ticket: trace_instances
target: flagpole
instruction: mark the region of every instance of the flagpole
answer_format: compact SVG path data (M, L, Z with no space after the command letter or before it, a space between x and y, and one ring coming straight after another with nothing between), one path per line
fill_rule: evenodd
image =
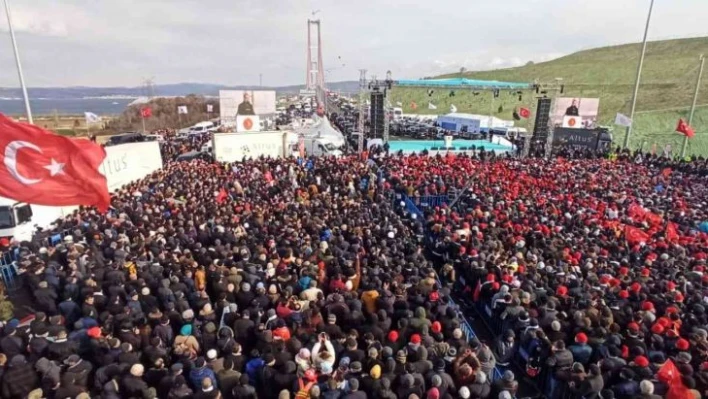
M145 118L142 114L141 116L142 122L143 135L144 134L146 133L145 122Z
M703 70L704 68L705 58L703 54L701 54L700 59L700 66L698 75L692 104L690 112L688 121L688 125L691 126L692 121L694 114L699 93L699 90L702 78ZM681 154L681 159L685 156L688 140L688 136L685 135L683 139Z
M627 127L624 140L623 148L627 148L628 146L634 120L634 116L640 82L641 74L647 46L647 39L651 18L654 0L651 0L648 14L646 22L641 53L638 66L635 83L630 114L629 118L631 121L629 126Z
M4 5L8 22L9 30L10 35L14 52L15 60L23 96L28 122L33 125L33 119L30 106L27 89L25 83L22 67L13 27L12 22L11 14L9 6L8 0L3 0Z

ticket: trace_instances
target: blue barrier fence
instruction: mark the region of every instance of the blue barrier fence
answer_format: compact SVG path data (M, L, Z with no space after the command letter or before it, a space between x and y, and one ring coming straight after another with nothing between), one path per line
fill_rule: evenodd
M20 248L15 246L0 255L0 276L5 287L10 291L17 288L17 277L19 276L18 263L20 255ZM56 233L44 238L39 239L35 237L36 244L42 247L50 248L55 246L62 242L63 238L72 233L68 230L63 230L62 232Z
M423 221L424 215L419 206L424 208L440 206L451 202L448 196L444 195L434 196L423 196L410 198L404 194L397 193L393 200L399 202L398 206L402 206L408 214L413 215ZM455 302L451 297L448 302L452 307L456 309L458 318L460 321L460 327L464 334L468 342L477 336L474 330L459 306ZM491 382L502 378L502 373L500 369L495 367L493 374L489 376ZM436 279L439 286L444 286L436 275Z
M575 399L576 395L571 392L567 385L554 379L550 370L542 366L540 372L537 376L529 379L538 391L554 399ZM512 327L508 320L503 319L500 315L495 313L490 302L481 300L473 302L471 307L494 336L499 336ZM427 196L410 198L400 193L400 200L405 202L407 211L412 214L422 215L425 209L451 203L453 199L448 196ZM530 348L520 346L511 364L520 370L526 371L530 355ZM463 314L458 310L459 316L469 333L465 331L468 335L468 339L476 335ZM501 378L502 374L500 368L495 368L492 380ZM464 286L475 286L477 282L466 282L462 276L459 282ZM435 243L427 231L426 242L430 244ZM412 206L416 207L414 212L407 210Z

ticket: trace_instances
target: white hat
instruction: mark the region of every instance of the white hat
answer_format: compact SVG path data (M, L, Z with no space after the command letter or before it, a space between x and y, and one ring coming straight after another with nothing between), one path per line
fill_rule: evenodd
M132 365L130 369L130 374L137 377L141 377L143 375L144 371L144 366L141 364L137 363L133 365Z
M69 235L68 235L64 237L64 242L67 243L73 243L73 236Z
M207 359L212 360L216 359L217 355L217 351L215 349L211 349L207 351L206 355Z
M468 387L466 386L462 386L459 390L459 395L461 398L466 399L470 398L471 394Z

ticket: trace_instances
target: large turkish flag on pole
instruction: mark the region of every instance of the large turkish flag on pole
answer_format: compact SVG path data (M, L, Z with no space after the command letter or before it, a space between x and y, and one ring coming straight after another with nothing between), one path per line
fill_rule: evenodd
M51 133L37 126L15 122L0 113L0 191L0 196L33 204L52 206L95 205L100 211L105 211L111 203L106 178L98 170L106 155L105 150L99 145L89 140L69 138Z

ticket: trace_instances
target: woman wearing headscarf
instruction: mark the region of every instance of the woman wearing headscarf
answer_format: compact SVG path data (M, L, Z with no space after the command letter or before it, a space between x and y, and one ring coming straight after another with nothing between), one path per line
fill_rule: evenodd
M192 335L192 328L193 328L191 324L184 324L180 330L180 334L176 337L173 345L175 349L181 349L189 353L191 358L199 354L200 346L197 339Z

